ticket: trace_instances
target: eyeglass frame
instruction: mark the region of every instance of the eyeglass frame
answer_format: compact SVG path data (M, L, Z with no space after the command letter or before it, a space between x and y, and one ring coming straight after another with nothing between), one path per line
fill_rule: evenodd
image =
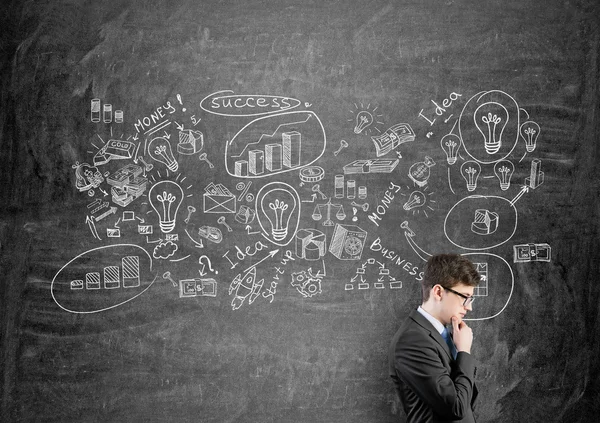
M449 288L442 286L442 288L455 294L460 297L464 299L463 306L466 307L474 302L475 298L475 296L469 296L458 292L450 288Z

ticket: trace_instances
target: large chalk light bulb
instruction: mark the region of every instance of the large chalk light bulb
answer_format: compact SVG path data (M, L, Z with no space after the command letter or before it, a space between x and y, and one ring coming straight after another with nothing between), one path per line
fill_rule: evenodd
M169 233L174 229L176 222L176 217L184 196L182 188L177 183L165 180L167 181L162 181L152 186L148 193L149 202L151 206L157 214L159 218L159 224L160 228L163 233Z
M452 134L448 134L441 138L440 144L443 151L445 152L448 164L451 165L455 163L457 159L458 152L460 148L461 142L460 138L456 135Z
M473 191L477 188L477 184L478 178L481 172L481 167L478 162L472 161L465 161L461 166L460 172L463 178L465 179L468 192L469 191Z
M264 215L270 223L270 229L267 226L266 230L270 230L272 236L275 241L282 241L287 237L290 219L298 205L295 196L289 191L278 188L267 193L261 200L261 215Z
M514 167L513 163L507 160L502 160L497 162L494 166L494 172L500 183L500 188L504 191L508 189L510 185L511 178L514 172Z
M151 140L148 146L148 152L151 158L159 162L164 164L170 171L175 172L178 170L178 164L173 155L171 143L164 137L158 137Z
M536 122L532 121L526 121L521 125L520 130L520 134L525 142L527 152L533 152L536 147L536 142L538 137L540 133L540 127Z
M354 129L354 134L359 134L373 123L374 119L371 113L363 110L359 112L356 116L356 123Z
M410 195L408 201L403 205L403 209L409 211L407 210L412 210L416 208L422 207L425 203L426 202L426 198L424 194L420 191L413 191Z
M507 124L509 120L509 115L508 111L502 104L495 102L488 102L479 106L474 113L474 121L477 128L484 138L484 145L485 149L488 154L493 154L497 153L502 145L502 136Z

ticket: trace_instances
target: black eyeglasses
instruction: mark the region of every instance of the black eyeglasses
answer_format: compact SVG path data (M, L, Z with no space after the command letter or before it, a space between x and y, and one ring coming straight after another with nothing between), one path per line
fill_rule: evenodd
M472 304L475 298L474 296L468 296L464 294L458 292L452 289L446 287L442 287L442 288L455 294L464 299L463 306L466 307L471 304Z

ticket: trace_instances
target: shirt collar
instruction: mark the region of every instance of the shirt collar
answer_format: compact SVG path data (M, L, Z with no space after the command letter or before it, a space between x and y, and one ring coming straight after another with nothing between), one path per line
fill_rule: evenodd
M443 324L438 320L426 311L420 306L419 306L417 310L417 311L425 317L435 328L441 335L444 330L445 328Z

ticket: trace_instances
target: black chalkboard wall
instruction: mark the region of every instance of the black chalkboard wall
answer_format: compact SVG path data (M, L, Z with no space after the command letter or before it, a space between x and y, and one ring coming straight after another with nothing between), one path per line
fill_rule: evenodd
M461 252L475 261L484 277L471 318L480 398L476 414L479 422L593 422L599 402L598 283L598 117L599 13L595 1L301 1L146 1L3 2L1 15L0 174L2 421L345 422L397 422L406 417L387 377L387 345L399 322L420 303L420 280L425 259L435 252Z

